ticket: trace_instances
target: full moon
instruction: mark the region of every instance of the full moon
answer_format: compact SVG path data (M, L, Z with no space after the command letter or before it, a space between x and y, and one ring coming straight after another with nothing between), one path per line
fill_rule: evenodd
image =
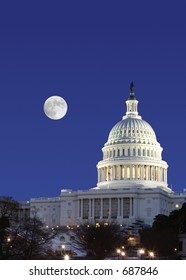
M44 111L47 117L54 120L58 120L62 118L66 115L68 106L67 105L66 101L61 97L59 96L51 96L45 101L44 106Z

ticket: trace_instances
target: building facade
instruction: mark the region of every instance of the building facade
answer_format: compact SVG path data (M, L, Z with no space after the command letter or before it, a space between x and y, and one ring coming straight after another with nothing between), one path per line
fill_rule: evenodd
M34 198L30 200L30 216L37 215L47 226L66 225L75 225L87 222L93 223L103 221L108 222L113 220L122 225L129 225L139 219L145 223L151 225L155 216L159 214L163 214L168 215L172 210L180 208L185 199L186 194L177 194L168 186L167 179L167 173L168 165L162 158L162 148L160 144L157 140L156 135L150 124L143 120L138 113L138 102L134 94L134 86L131 82L130 89L130 95L126 102L126 113L122 118L110 131L107 141L102 149L103 154L103 158L97 165L98 178L96 187L82 191L74 191L67 189L62 189L60 195L54 198Z

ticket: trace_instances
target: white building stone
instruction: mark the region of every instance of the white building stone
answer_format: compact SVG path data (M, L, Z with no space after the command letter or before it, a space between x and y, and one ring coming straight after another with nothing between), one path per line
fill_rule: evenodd
M39 218L48 226L64 225L75 225L87 222L98 222L103 221L107 222L114 220L123 225L129 225L139 219L145 223L151 225L155 216L159 214L169 215L172 210L180 208L186 197L186 193L177 194L168 186L167 179L167 173L168 165L162 158L162 148L157 140L155 132L152 128L138 113L138 102L135 97L134 92L134 86L131 82L129 99L126 102L127 109L126 113L123 117L110 131L107 141L102 149L103 153L103 159L97 163L98 178L97 187L82 191L81 190L75 191L62 189L59 197L51 198L34 198L30 200L30 212L32 217L36 213Z

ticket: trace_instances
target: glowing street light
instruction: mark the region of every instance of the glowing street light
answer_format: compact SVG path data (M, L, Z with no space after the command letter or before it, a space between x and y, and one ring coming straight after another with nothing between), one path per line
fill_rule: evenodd
M67 254L64 255L64 260L69 260L70 258L71 257Z
M118 260L121 253L121 251L122 250L118 249L116 251L118 255Z
M149 252L149 256L152 260L155 256L154 252L151 251Z
M142 255L146 254L145 253L145 250L142 248L138 250L138 253L141 259L142 259Z
M123 250L121 253L122 258L124 258L126 254L125 253Z

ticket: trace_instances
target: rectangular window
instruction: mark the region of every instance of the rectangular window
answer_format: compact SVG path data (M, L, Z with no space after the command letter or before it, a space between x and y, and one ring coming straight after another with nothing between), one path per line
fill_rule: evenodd
M130 212L130 198L123 198L123 218L129 218Z
M137 174L138 172L137 176L139 180L141 177L141 168L139 164L138 166L138 171Z
M121 169L121 178L124 179L124 166L122 164Z
M127 165L127 179L130 179L130 167L131 166Z
M89 211L89 199L83 199L83 219L88 219Z
M118 199L116 198L112 198L111 201L111 218L115 218L113 219L117 218L118 210Z
M103 201L103 218L108 218L109 216L109 199L108 198L104 198Z
M144 167L144 180L146 180L146 164Z
M96 219L100 219L101 205L101 200L99 199L95 199L94 202L94 218Z

